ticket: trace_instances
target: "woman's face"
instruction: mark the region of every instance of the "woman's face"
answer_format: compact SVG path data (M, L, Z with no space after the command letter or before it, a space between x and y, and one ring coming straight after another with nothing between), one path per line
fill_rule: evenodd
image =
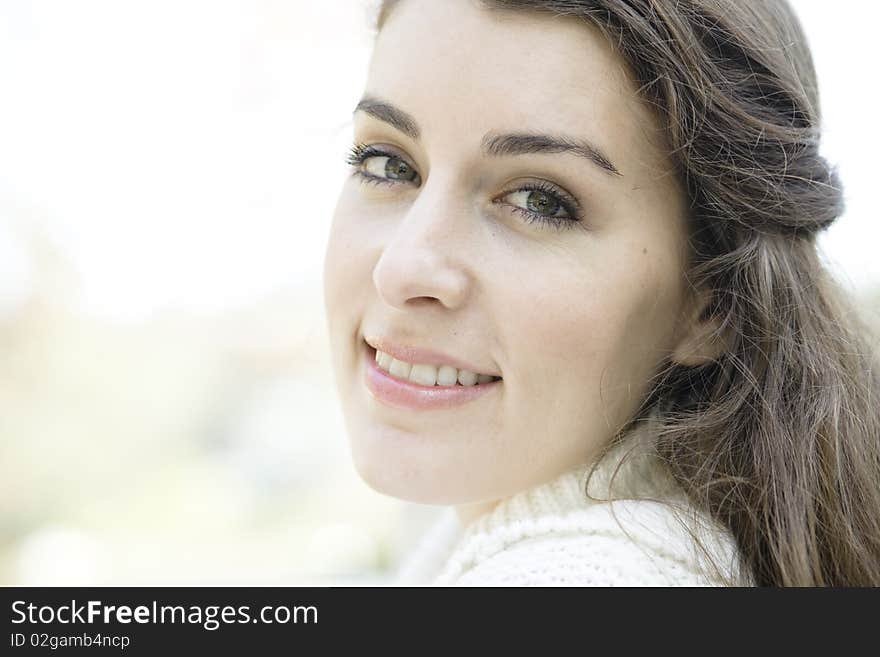
M681 339L687 291L684 274L687 249L685 200L666 156L657 121L640 102L619 58L594 28L572 19L519 12L491 12L471 1L403 0L378 35L363 100L353 119L356 144L354 174L345 183L336 208L325 263L325 298L335 374L356 468L365 481L378 491L411 501L473 509L547 480L591 458L636 411L657 368ZM502 378L488 385L447 387L455 365ZM373 344L400 357L388 373L375 370ZM441 374L441 387L395 382L407 374ZM406 362L440 367L410 370Z

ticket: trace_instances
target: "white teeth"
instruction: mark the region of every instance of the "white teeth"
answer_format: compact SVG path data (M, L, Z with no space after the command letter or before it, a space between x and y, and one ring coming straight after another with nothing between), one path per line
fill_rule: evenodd
M385 352L377 350L376 353L376 359L379 366L387 371L390 367L391 361L393 360L391 356Z
M379 367L397 378L409 380L420 385L429 386L453 386L457 384L468 386L493 382L499 377L462 370L447 365L437 366L425 364L412 364L394 358L388 353L376 350L375 359Z
M418 384L428 386L434 386L437 379L437 369L435 366L424 364L414 364L408 377L410 381Z
M393 358L389 367L389 372L394 376L403 379L408 379L412 366L411 364Z
M458 373L457 369L453 367L444 365L439 368L437 375L437 385L450 386L457 384Z
M466 370L459 370L458 377L458 381L461 385L466 386L474 386L477 382L477 374Z

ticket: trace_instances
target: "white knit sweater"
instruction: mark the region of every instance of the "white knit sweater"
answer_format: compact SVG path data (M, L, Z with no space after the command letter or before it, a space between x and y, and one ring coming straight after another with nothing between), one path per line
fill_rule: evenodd
M740 584L752 584L741 565L734 540L727 530L706 516L695 511L661 463L660 459L635 436L617 446L601 463L591 478L589 493L600 501L588 499L584 489L590 464L584 464L548 482L509 497L462 529L453 508L444 508L439 519L397 571L395 585L474 586L705 586L724 585L723 575ZM623 463L612 482L610 476L623 458ZM691 532L699 538L706 551L701 551Z

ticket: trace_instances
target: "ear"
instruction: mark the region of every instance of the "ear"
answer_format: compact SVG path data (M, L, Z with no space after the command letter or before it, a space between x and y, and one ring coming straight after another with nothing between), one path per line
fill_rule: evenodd
M692 291L684 308L678 341L671 354L671 359L674 363L689 367L697 367L717 359L732 346L732 336L730 331L722 332L720 322L716 316L706 316L711 297L709 290L702 289Z

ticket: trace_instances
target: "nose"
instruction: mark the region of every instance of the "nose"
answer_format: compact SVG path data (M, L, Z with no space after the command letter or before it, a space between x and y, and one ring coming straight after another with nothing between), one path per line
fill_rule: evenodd
M416 198L395 226L373 270L373 281L378 294L389 306L402 310L427 302L435 302L450 310L464 304L470 285L468 254L473 220L462 203L456 202L449 186L444 186L434 177L432 188L426 182Z

